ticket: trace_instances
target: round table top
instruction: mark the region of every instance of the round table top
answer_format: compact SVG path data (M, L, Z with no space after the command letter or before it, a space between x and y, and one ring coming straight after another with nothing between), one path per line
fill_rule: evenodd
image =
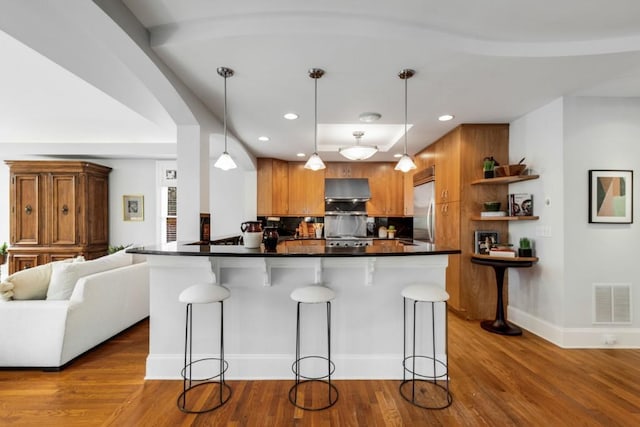
M481 265L496 266L510 267L517 268L530 267L539 260L537 257L499 257L495 256L478 254L474 254L471 258L471 262Z

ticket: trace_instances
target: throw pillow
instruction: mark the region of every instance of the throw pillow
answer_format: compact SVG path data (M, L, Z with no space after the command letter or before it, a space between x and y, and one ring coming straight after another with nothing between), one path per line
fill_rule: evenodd
M12 283L8 282L1 282L0 285L0 300L8 301L12 298L14 293L13 292L14 285Z
M5 281L13 284L13 300L22 300L45 299L52 271L52 264L46 264L19 271L7 277Z
M51 278L46 295L46 300L65 300L70 298L78 278L132 264L132 255L121 251L114 254L88 261L68 264L54 264L52 268Z

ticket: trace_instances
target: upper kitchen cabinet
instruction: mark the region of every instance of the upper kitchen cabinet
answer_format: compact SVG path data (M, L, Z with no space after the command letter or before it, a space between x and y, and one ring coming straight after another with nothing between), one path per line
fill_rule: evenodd
M106 254L108 243L108 176L110 168L86 162L46 161L6 161L10 169L10 262L9 269L11 273L23 269L53 261L81 255L88 259Z
M325 178L368 178L368 171L367 164L363 163L339 162L331 162L326 164L325 174Z
M435 189L436 203L444 203L458 201L460 200L460 152L462 127L458 127L453 130L444 136L434 144L434 160L436 179Z
M367 205L367 215L372 216L386 217L393 216L404 216L404 173L394 170L395 163L365 163L368 171L365 177L369 178L369 182L371 193L371 198Z
M289 207L289 215L310 216L324 216L324 183L325 175L324 170L314 171L304 168L305 163L299 162L289 162L288 167Z
M288 162L276 159L268 158L257 158L257 212L258 216L284 216L289 214L289 167Z

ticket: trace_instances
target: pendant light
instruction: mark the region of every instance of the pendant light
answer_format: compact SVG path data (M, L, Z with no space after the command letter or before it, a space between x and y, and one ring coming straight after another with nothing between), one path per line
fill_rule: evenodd
M314 122L314 153L310 157L303 168L310 169L314 171L325 169L326 166L320 157L317 152L317 80L324 75L324 70L317 68L313 68L308 71L310 77L314 79L315 91L315 99Z
M214 164L214 167L221 169L225 171L236 168L237 166L227 151L227 78L233 76L234 72L231 68L224 67L217 68L217 72L220 76L224 78L224 117L223 121L224 133L224 151L223 153Z
M415 71L411 69L404 69L399 72L398 76L404 80L405 86L405 111L404 134L404 152L400 159L395 167L395 170L399 170L405 173L417 168L411 157L407 153L407 80L412 77L415 73Z
M338 149L339 153L348 159L356 161L360 160L364 160L374 155L378 150L377 146L360 145L360 140L365 133L362 131L354 131L353 135L356 139L356 144L351 146Z

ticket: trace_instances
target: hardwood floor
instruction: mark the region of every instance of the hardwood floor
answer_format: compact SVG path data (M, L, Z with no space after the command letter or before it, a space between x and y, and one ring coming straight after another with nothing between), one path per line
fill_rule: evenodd
M229 381L234 393L231 400L217 411L201 415L186 415L177 409L175 402L182 387L179 381L143 381L148 335L148 321L143 322L83 356L61 372L44 372L29 370L0 370L0 425L33 426L279 426L297 425L320 426L405 426L432 425L455 426L561 426L568 425L595 426L640 426L640 350L569 350L561 349L527 332L521 337L505 337L484 332L479 325L450 315L449 333L451 386L454 400L449 408L436 411L423 410L409 404L398 394L398 381L335 381L341 395L336 405L326 411L312 412L295 409L286 398L292 381Z

